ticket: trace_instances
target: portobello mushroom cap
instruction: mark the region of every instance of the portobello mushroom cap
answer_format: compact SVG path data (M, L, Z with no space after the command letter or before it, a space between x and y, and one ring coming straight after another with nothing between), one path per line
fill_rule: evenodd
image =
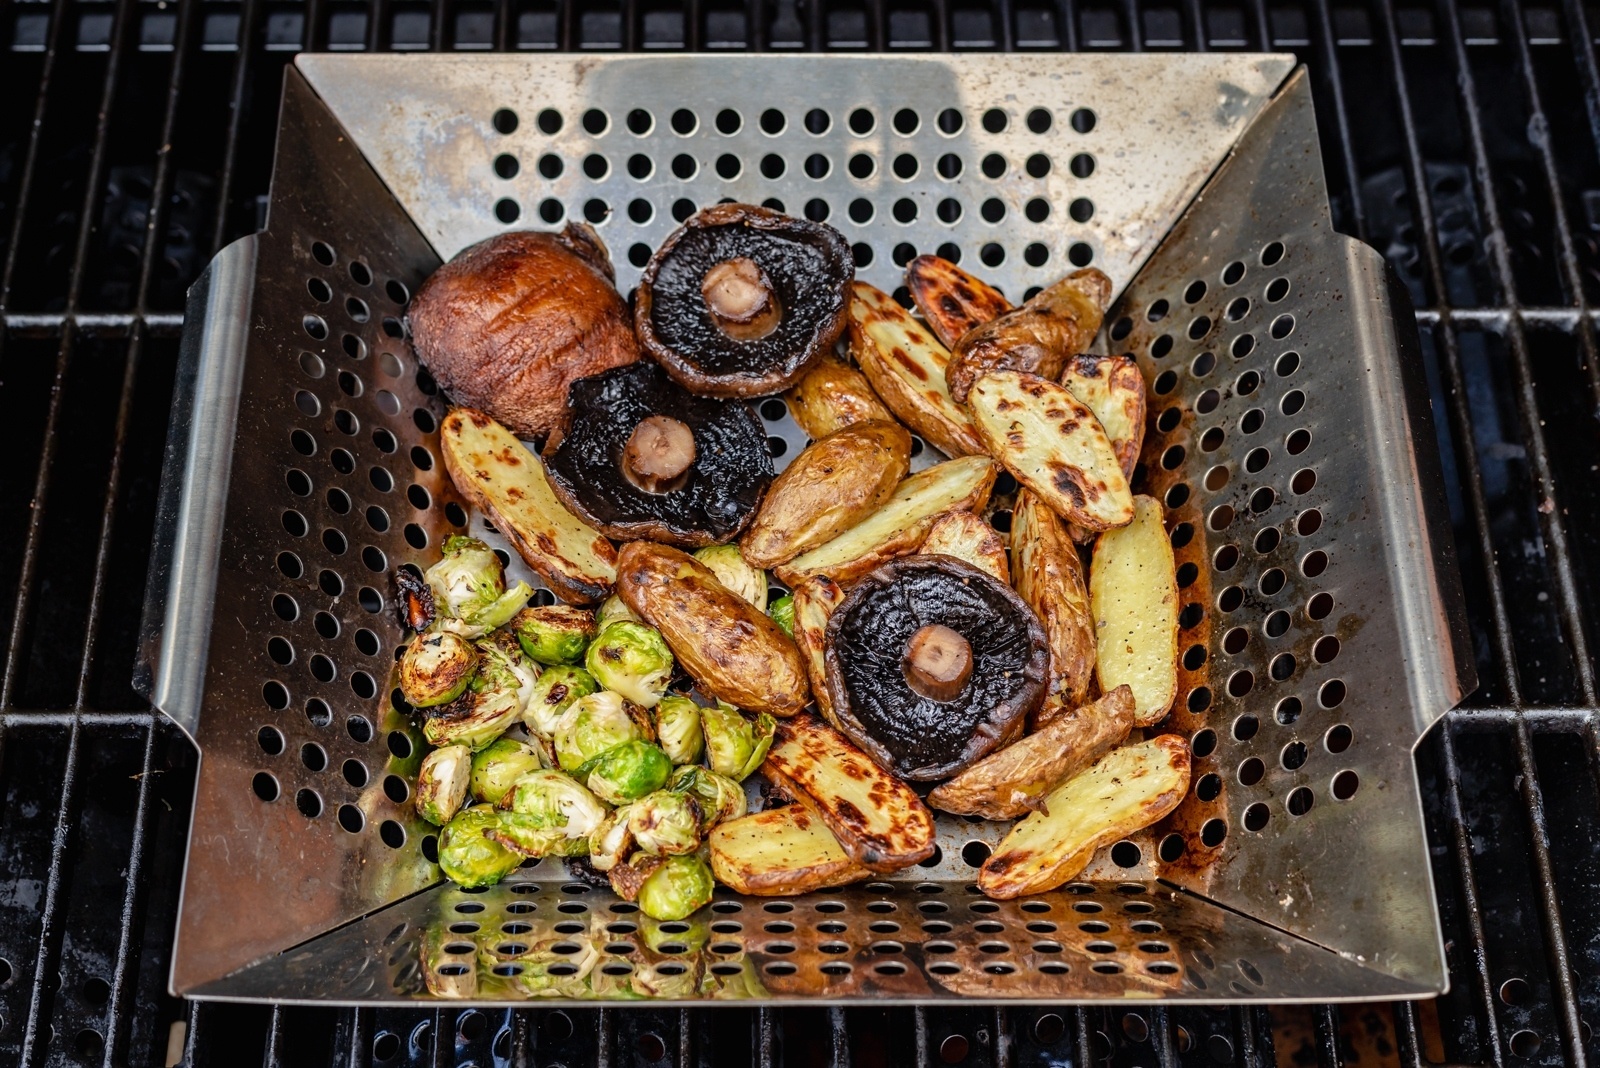
M763 422L746 403L693 396L669 379L660 367L645 360L578 380L568 390L569 429L545 449L543 460L553 492L570 511L615 540L656 540L688 548L724 543L736 537L752 519L774 474Z
M888 772L908 781L932 781L948 777L1020 736L1027 716L1045 700L1048 679L1049 653L1044 629L1032 611L1010 587L976 567L948 555L930 554L898 558L863 577L834 611L824 632L827 684L839 728Z
M658 248L646 267L635 296L635 329L641 346L679 383L696 394L721 397L759 397L785 390L834 345L844 330L854 267L850 245L834 228L748 204L719 204L694 214Z

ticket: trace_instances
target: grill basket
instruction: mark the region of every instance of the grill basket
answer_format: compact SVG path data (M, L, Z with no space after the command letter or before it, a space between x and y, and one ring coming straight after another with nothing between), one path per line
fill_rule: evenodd
M1376 251L1332 231L1308 81L1289 56L300 56L286 77L267 230L226 247L192 290L169 444L138 681L153 703L191 735L202 753L170 988L186 998L373 1004L451 998L466 1001L761 998L810 1004L859 999L1314 1001L1421 998L1447 987L1412 748L1431 723L1475 686L1429 408L1408 302ZM1193 791L1169 819L1098 856L1078 883L1024 901L988 902L971 885L973 866L1006 828L940 815L937 859L881 881L789 900L744 899L723 890L703 917L659 924L548 861L482 893L440 884L432 829L410 807L422 738L387 699L400 632L387 573L463 528L506 547L454 494L437 452L443 402L404 338L404 302L441 259L505 228L596 221L627 292L652 250L690 210L723 199L767 201L835 223L856 246L860 277L890 291L915 252L953 256L1015 297L1092 261L1120 291L1099 344L1136 355L1151 389L1146 485L1168 505L1183 602L1179 699L1165 728L1193 739ZM781 465L806 443L780 404L761 405Z

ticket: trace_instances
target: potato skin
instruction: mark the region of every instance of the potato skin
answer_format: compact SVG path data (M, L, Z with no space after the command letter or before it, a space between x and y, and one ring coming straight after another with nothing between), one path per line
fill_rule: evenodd
M766 569L785 562L845 531L885 502L908 471L912 438L908 431L893 422L871 422L848 426L808 446L772 483L753 521L739 543L743 557L754 566Z
M972 329L957 342L946 370L946 380L952 399L964 404L974 381L981 375L999 370L1023 371L1052 379L1058 378L1067 359L1086 349L1098 331L1113 287L1109 278L1096 268L1085 268L1050 286L1017 309Z
M483 410L519 436L541 442L565 425L567 388L573 380L638 360L639 354L627 305L614 287L612 270L603 243L586 224L572 224L559 233L520 231L498 235L465 249L426 280L413 299L407 315L419 359L456 402Z
M784 396L793 419L811 439L819 440L843 428L859 423L875 421L893 422L893 416L878 398L862 372L829 353L818 360Z
M827 622L832 612L845 598L844 591L830 577L815 574L794 585L791 591L794 603L794 639L804 660L815 703L824 720L837 729L839 725L834 712L828 686L825 654Z
M617 565L617 594L639 617L659 629L676 658L708 694L741 708L786 717L802 711L810 699L804 664L795 643L765 614L721 584L710 569L680 550L650 542L632 542L621 548Z
M1038 730L1053 712L1083 703L1095 678L1096 636L1080 555L1064 523L1031 491L1023 487L1018 493L1012 516L1011 542L1015 589L1042 620L1051 652L1051 693L1059 694L1062 704L1048 702L1036 713L1031 728Z
M1012 306L1000 292L948 260L935 255L921 255L913 259L906 269L905 280L914 302L933 332L946 348L954 350L960 340L967 332L1012 310Z

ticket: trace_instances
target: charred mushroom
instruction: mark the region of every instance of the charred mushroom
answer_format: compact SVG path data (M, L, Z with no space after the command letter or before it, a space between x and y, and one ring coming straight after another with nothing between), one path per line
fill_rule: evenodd
M655 253L642 275L635 302L635 327L641 345L676 381L694 393L720 397L758 397L786 389L835 344L844 329L849 290L854 273L851 251L843 236L830 227L750 205L722 203L691 216Z
M641 361L577 381L569 391L570 428L543 456L551 487L566 507L608 536L620 540L649 539L692 548L725 542L737 536L752 518L774 474L762 421L747 405L692 396L667 378L659 366Z
M1049 657L1044 630L1028 606L1005 584L968 563L944 555L916 555L895 560L862 578L833 613L827 626L825 655L829 692L839 728L880 765L901 779L932 782L960 771L1020 735L1026 716L1046 697Z

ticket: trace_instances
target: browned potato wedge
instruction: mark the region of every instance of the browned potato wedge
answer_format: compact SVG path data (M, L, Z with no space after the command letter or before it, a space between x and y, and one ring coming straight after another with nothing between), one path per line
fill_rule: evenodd
M737 818L717 825L709 835L710 864L715 878L738 893L765 896L789 896L846 884L870 877L874 873L851 859L824 823L801 804L793 804Z
M893 416L873 392L865 376L857 369L830 353L821 358L784 396L791 415L804 432L814 440L819 440L847 426L869 421L892 421Z
M1051 692L1059 695L1066 708L1078 705L1087 697L1094 675L1096 640L1080 555L1062 520L1046 507L1031 490L1020 489L1013 509L1010 537L1016 590L1042 620L1051 653ZM1045 702L1029 727L1037 730L1062 704Z
M1145 427L1146 407L1145 383L1135 360L1125 355L1115 356L1080 354L1069 359L1060 382L1094 413L1110 441L1125 477L1131 479L1141 451Z
M1054 889L1075 877L1088 864L1096 850L1158 821L1176 807L1187 791L1190 775L1190 755L1187 742L1177 735L1163 735L1145 742L1116 749L1045 796L1043 807L1014 826L979 871L978 884L986 895L1004 900Z
M976 815L995 820L1013 819L1040 809L1044 795L1124 742L1133 725L1134 701L1129 687L1120 686L1090 704L1065 710L1054 716L1046 727L994 753L934 789L927 798L929 805L948 812Z
M804 665L795 644L767 615L725 587L710 569L679 549L648 542L633 542L623 546L618 559L617 593L629 608L660 631L677 660L707 694L743 709L789 717L805 708L810 696Z
M1063 386L1035 375L1012 371L1000 371L979 377L969 396L969 406L988 451L1022 484L1029 487L1063 519L1096 533L1124 525L1132 520L1132 495L1107 436L1092 412Z
M930 856L935 846L933 817L913 790L884 771L836 730L813 717L805 716L778 722L776 737L761 769L765 776L817 815L854 860L875 872L887 874Z
M1134 499L1135 518L1128 526L1102 534L1096 542L1091 568L1089 591L1097 638L1097 675L1103 691L1126 683L1134 694L1136 726L1147 726L1164 719L1176 695L1178 659L1178 596L1173 549L1163 521L1162 507L1155 499L1141 494Z
M1011 305L1000 292L948 260L938 256L924 255L912 259L905 272L906 284L917 307L933 332L946 348L953 350L962 336L971 330L1011 310Z
M1021 371L1056 380L1068 358L1088 348L1099 328L1113 287L1109 278L1096 268L1084 268L1045 289L1017 309L969 331L954 347L945 373L950 395L958 404L966 401L974 381L981 375L999 370Z
M893 422L874 421L845 427L806 447L771 485L752 523L739 542L745 560L757 568L770 568L827 542L876 510L889 498L910 467L911 434Z
M445 417L439 434L445 467L458 491L505 535L525 561L563 601L587 605L605 598L615 580L617 555L610 541L561 506L551 489L540 461L505 427L475 409L455 408Z
M822 545L774 569L778 577L792 588L810 575L826 575L841 583L848 583L890 559L915 551L939 516L949 511L981 509L987 502L999 469L987 456L968 456L938 464L902 480L890 498L878 509L855 526Z
M961 559L987 572L1004 583L1011 584L1005 546L998 532L984 519L970 511L949 512L936 520L918 550L922 554L943 554Z
M830 725L837 726L828 689L825 656L825 633L828 620L833 611L844 598L844 591L830 578L818 575L807 578L793 587L793 635L805 663L814 701L821 715Z
M864 282L853 282L853 296L849 311L850 350L875 391L898 419L947 456L954 457L982 453L984 449L968 414L950 397L944 374L950 355L932 334L888 295Z

